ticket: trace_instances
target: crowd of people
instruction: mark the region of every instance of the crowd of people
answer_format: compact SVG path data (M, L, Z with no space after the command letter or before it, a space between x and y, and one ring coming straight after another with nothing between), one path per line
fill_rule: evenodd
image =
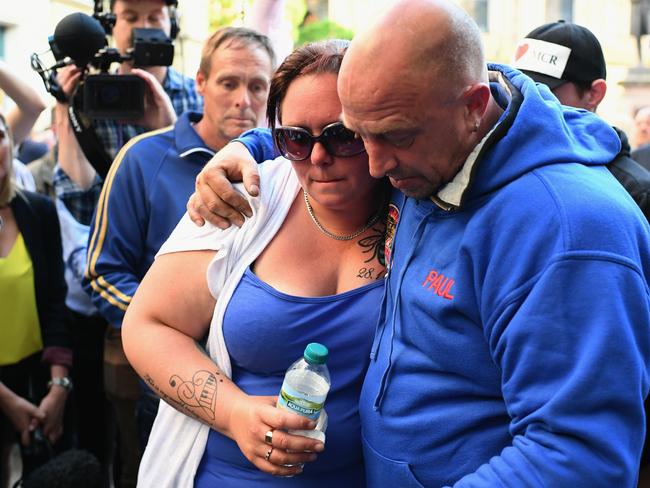
M75 64L57 70L62 94L51 111L52 129L36 135L31 129L48 104L0 62L0 88L16 107L0 118L0 488L8 485L10 448L20 445L24 486L46 486L58 466L69 486L128 487L355 487L640 486L650 481L650 447L645 445L650 379L650 107L636 112L632 152L626 134L595 113L607 91L607 67L599 40L587 28L562 20L537 27L513 48L512 66L487 62L477 23L451 0L397 0L350 41L326 40L300 46L287 56L272 38L253 28L224 26L205 39L195 79L164 65L141 68L122 62L117 73L137 75L146 86L142 120L92 119L89 127L113 162L105 176L80 145L70 119L70 101L84 74ZM314 428L314 421L274 408L285 372L311 341L329 346L332 387L325 406L329 421L325 441L288 432ZM111 0L113 43L124 54L131 47L133 27L157 28L173 39L178 31L175 3L164 0Z

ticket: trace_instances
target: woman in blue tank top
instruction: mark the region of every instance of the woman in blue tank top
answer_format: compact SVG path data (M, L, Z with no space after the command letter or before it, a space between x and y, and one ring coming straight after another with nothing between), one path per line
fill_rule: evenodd
M137 371L169 405L162 403L140 468L140 486L253 487L365 487L357 403L383 296L385 211L388 185L368 174L368 160L361 139L342 125L336 83L347 41L326 41L297 48L280 66L272 79L267 114L281 158L259 167L264 193L250 202L255 214L240 228L222 230L212 226L195 227L186 216L163 247L129 307L123 326L124 351ZM324 343L330 350L331 387L325 408L329 418L326 442L286 433L286 429L310 429L315 425L307 419L274 407L285 371L310 342Z

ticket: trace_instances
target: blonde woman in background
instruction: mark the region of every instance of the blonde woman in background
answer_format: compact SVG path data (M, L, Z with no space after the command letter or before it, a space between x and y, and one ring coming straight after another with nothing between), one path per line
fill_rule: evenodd
M45 197L17 188L13 176L13 143L6 119L0 115L0 434L2 453L0 468L0 481L5 487L8 479L9 448L18 437L22 448L30 444L37 429L53 444L62 436L65 404L71 385L68 374L72 359L69 336L64 324L64 302L66 291L63 267L59 224L54 204ZM23 452L23 476L35 468L34 461Z

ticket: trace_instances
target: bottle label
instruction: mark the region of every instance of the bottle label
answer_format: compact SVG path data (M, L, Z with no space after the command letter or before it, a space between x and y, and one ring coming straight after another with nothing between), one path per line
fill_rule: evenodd
M314 420L317 420L323 407L325 398L323 397L307 397L303 394L291 388L285 383L283 385L278 398L278 407L283 409Z

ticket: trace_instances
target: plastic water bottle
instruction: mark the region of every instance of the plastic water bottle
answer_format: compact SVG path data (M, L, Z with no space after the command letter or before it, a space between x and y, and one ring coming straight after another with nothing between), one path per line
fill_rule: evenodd
M277 407L317 421L317 427L313 430L290 430L289 433L315 438L324 441L325 437L324 432L327 426L327 416L323 408L331 384L329 372L326 363L328 356L328 348L318 343L309 343L305 349L303 356L293 363L286 372L282 387L278 398Z

